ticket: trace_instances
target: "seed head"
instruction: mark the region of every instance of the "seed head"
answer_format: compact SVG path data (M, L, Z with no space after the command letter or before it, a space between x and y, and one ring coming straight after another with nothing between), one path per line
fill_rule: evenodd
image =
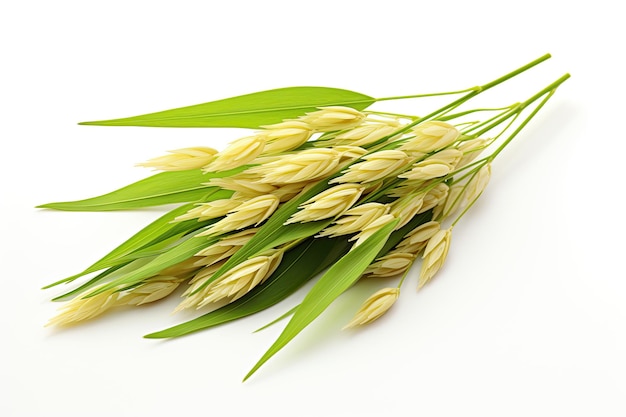
M174 222L196 219L199 221L203 221L221 217L234 210L242 204L243 200L233 199L222 199L209 202L196 204L198 205L184 214L175 218Z
M244 202L231 211L226 217L208 227L208 229L195 236L203 236L221 234L232 231L243 229L253 225L258 225L270 216L278 206L279 202L279 197L270 194L262 196L256 197Z
M401 174L397 177L417 181L425 181L436 178L442 177L450 173L452 169L451 166L441 161L427 159L425 160L413 165L412 169Z
M270 184L287 184L312 181L320 179L329 175L335 171L341 159L341 154L333 149L325 148L313 148L286 155L275 161L266 164L253 167L245 172L251 175L257 175L259 183Z
M491 164L487 164L480 168L476 175L468 182L467 187L463 199L462 206L469 204L479 197L486 187L490 179L491 173Z
M384 288L375 293L366 300L359 309L352 320L343 329L367 324L381 317L385 312L389 310L399 297L400 291L398 288Z
M458 147L458 150L463 153L463 156L459 162L457 167L462 167L472 162L475 158L479 156L483 149L487 146L489 142L484 139L474 139L462 142Z
M396 119L391 119L384 122L366 122L355 128L342 133L336 136L333 141L333 145L341 145L366 146L394 133L394 132L400 128L400 124Z
M65 304L58 310L61 312L51 319L45 326L57 325L62 326L69 325L81 321L93 318L103 313L115 305L120 295L115 288L105 291L93 296L85 298L88 295L101 286L80 294Z
M254 197L270 193L277 188L269 184L259 183L257 177L249 178L254 176L245 174L246 175L238 175L234 177L214 178L210 179L205 185L219 187L223 189L230 190L237 192L239 196L246 197Z
M387 277L399 275L407 270L412 264L416 257L416 255L411 253L397 251L393 251L375 261L365 270L364 275L368 275L372 277Z
M351 250L355 248L366 241L369 237L389 223L397 219L397 217L392 214L386 214L379 217L372 222L365 226L360 233L352 237L350 241L356 240L351 249Z
M238 139L234 141L224 150L217 154L214 160L202 169L206 172L215 172L233 169L244 165L254 160L263 151L266 141L264 135L256 135Z
M429 240L424 251L422 264L419 278L418 289L422 287L431 280L434 275L440 270L447 256L451 239L451 229L440 230L432 237Z
M297 148L304 144L310 138L313 133L312 127L302 121L292 120L288 120L281 123L266 126L262 126L265 130L263 133L266 139L266 143L263 152L264 155L275 154L292 150Z
M378 218L389 212L389 206L379 203L366 203L352 208L345 212L342 216L335 220L334 224L321 231L318 235L318 237L328 236L333 237L357 233L361 232L366 226Z
M457 140L460 135L459 131L453 126L447 123L438 121L427 121L416 126L413 130L415 137L402 145L399 149L404 151L429 153L449 146Z
M429 239L431 239L440 229L440 223L436 221L430 221L419 226L405 236L403 240L398 244L397 249L402 252L417 254L424 249Z
M409 162L411 158L404 152L396 150L383 150L366 155L362 157L363 161L351 165L342 176L332 179L329 183L335 183L354 182L365 183L374 181L385 178L396 171Z
M255 287L263 282L274 272L281 262L283 254L283 250L272 250L265 254L249 259L236 266L227 272L219 279L210 284L202 301L198 306L199 308L211 303L219 301L225 298L229 298L231 302L243 296Z
M171 171L177 171L197 169L201 168L211 161L217 153L217 150L207 147L192 147L169 151L170 154L152 159L136 165L141 166L155 168L156 170Z
M156 301L166 297L172 293L184 280L184 278L173 276L158 275L147 280L143 283L129 290L122 293L116 303L116 305L134 305L136 306Z
M338 216L344 213L354 205L361 195L363 191L363 187L358 184L347 183L349 184L341 184L330 188L322 192L308 200L300 206L300 210L292 215L285 224L300 222L304 222L315 221Z
M319 132L324 132L350 129L358 125L364 120L365 116L364 114L350 107L338 106L331 106L327 107L320 107L320 110L313 112L307 113L307 115L299 118L299 121L303 122L309 125L315 130Z

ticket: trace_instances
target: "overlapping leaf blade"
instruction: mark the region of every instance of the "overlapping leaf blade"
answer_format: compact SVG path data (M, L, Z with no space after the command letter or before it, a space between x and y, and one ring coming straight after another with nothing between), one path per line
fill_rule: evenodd
M371 235L367 240L344 256L331 267L310 290L279 337L246 376L245 381L268 360L281 349L316 318L340 295L359 279L363 272L381 250L399 220L395 220Z
M118 126L179 127L224 127L257 128L261 126L280 122L285 119L295 118L309 111L313 111L322 106L342 105L361 110L373 104L376 100L364 94L342 89L323 87L289 87L258 92L200 104L126 118L80 123L84 125Z
M198 201L208 194L218 192L218 198L229 198L230 194L216 187L208 187L204 185L209 179L229 176L246 169L242 167L237 169L218 173L204 173L200 170L176 171L159 173L109 193L96 197L75 201L50 203L37 206L39 208L44 208L68 211L106 211L131 209L168 204Z

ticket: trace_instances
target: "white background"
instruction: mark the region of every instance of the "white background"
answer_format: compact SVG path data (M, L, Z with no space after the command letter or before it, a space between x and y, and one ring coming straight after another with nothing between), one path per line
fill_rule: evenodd
M259 2L61 1L4 1L0 7L0 122L1 152L0 241L2 312L0 416L296 415L555 416L626 416L626 275L623 270L625 220L620 199L626 142L623 127L625 29L614 1L436 2L365 1ZM164 208L116 213L70 213L36 210L35 204L83 198L103 193L151 174L132 165L170 149L196 145L221 146L245 132L232 130L78 127L78 121L130 116L272 88L299 85L319 85L350 89L378 97L464 88L489 81L549 51L555 57L492 96L492 104L506 104L527 97L567 71L573 76L494 165L492 180L481 200L455 229L449 258L442 273L423 291L415 293L416 271L412 272L402 297L385 318L359 332L339 331L364 297L386 283L373 283L343 298L243 385L240 380L281 331L282 324L255 335L250 332L286 311L299 297L255 316L177 340L154 342L140 337L188 318L168 314L178 300L116 314L63 331L42 327L59 306L49 302L57 290L41 291L39 287L82 269L163 212ZM419 102L408 101L377 107L419 113Z

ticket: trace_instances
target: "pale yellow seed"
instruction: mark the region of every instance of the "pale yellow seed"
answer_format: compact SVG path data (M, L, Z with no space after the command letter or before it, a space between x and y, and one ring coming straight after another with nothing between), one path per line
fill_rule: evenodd
M476 175L471 179L467 185L467 188L462 201L462 207L466 206L471 203L480 196L488 184L491 174L491 164L487 164L480 168Z
M445 163L435 160L426 159L425 160L413 165L412 169L401 174L397 177L417 181L425 181L444 176L451 172L452 168L451 166Z
M227 298L232 302L242 297L258 285L262 283L274 272L281 262L284 250L271 250L269 253L249 259L234 267L217 280L210 284L205 296L201 303L198 304L198 308L221 300Z
M169 151L170 154L163 156L151 159L145 162L138 164L138 166L149 167L165 171L177 171L197 169L201 168L210 162L217 153L217 150L207 147L194 147L190 148L186 148Z
M340 162L341 154L333 149L321 148L315 148L284 155L281 159L262 165L256 166L247 170L246 173L258 176L257 183L272 184L286 184L313 181L328 176L336 170Z
M355 248L365 242L369 237L389 223L397 219L393 214L386 214L379 217L365 227L363 229L361 232L351 238L350 237L350 241L356 240L351 249L351 250Z
M364 271L364 275L367 275L371 277L387 277L399 275L407 270L412 264L416 257L416 255L411 253L405 252L395 251L377 259Z
M422 287L431 280L436 273L440 270L447 256L451 239L451 229L438 231L434 236L430 238L424 251L420 274L419 278L418 289Z
M488 145L489 141L484 139L474 139L462 142L458 147L458 150L463 153L463 156L459 162L457 167L462 167L472 162L475 158L479 156L483 149Z
M270 193L279 198L281 203L288 201L295 197L302 192L305 188L314 183L308 182L300 182L294 183L281 185L275 190Z
M300 210L292 215L285 224L300 222L304 222L315 221L338 216L344 213L354 205L361 195L363 191L363 187L358 184L341 184L330 188L320 193L308 200L300 206Z
M409 194L397 200L391 204L391 213L401 220L395 228L396 231L401 228L409 222L422 208L424 196L423 194Z
M172 276L159 275L148 279L140 285L122 293L116 303L116 305L133 305L137 306L157 301L166 297L172 293L184 280L184 278Z
M221 234L232 231L243 229L253 225L258 225L266 219L275 211L279 204L279 197L272 195L265 195L256 197L244 202L222 219L208 227L207 229L195 236L203 236Z
M263 155L274 154L289 151L297 148L303 145L313 135L313 130L311 126L301 121L293 120L289 120L273 125L261 126L266 129L263 133L267 141L263 150Z
M376 292L365 301L359 309L353 318L343 329L367 324L381 317L384 313L388 311L398 298L400 293L399 288L385 288Z
M333 145L341 145L366 146L392 134L401 127L400 123L394 119L386 122L366 122L355 128L342 133L336 136L333 141Z
M202 168L206 172L215 172L233 169L244 165L254 160L263 151L266 141L264 136L260 134L259 135L251 136L238 139L234 141L224 150L216 155L215 160Z
M411 159L406 153L396 150L383 150L366 155L362 157L363 161L353 164L340 176L331 180L329 183L338 183L353 182L366 183L382 179L390 175L408 163Z
M60 312L47 323L46 326L56 325L63 326L72 324L93 318L103 313L115 305L120 295L116 288L110 289L91 297L83 298L103 286L100 286L85 292L77 296L62 306L59 310Z
M326 107L320 107L320 110L308 113L297 120L308 124L315 130L319 132L325 132L349 129L358 125L364 120L365 116L364 114L350 107L338 106L330 106Z
M366 226L378 218L389 212L389 206L379 203L366 203L352 208L347 211L330 226L321 231L318 235L318 237L328 236L333 237L357 233L361 232Z
M424 196L422 206L417 213L418 214L422 213L426 211L443 205L445 201L449 191L449 187L443 183L439 183L433 188Z
M355 146L342 145L340 146L335 146L331 149L341 154L341 163L345 163L351 160L355 160L367 154L367 150L363 148Z
M428 157L426 160L433 161L450 166L453 170L456 168L463 156L463 152L457 149L453 148L448 148L439 151Z
M204 185L219 187L223 189L230 190L237 192L239 197L251 197L258 196L273 192L276 188L275 185L260 183L257 178L253 179L246 179L245 177L235 176L237 177L214 178Z
M174 309L173 314L184 309L196 308L202 301L207 294L210 285L204 285L226 261L222 259L222 261L206 266L198 272L196 274L189 283L189 286L182 295L184 298L182 302Z
M194 219L201 221L222 217L231 212L241 205L244 201L236 199L221 199L205 203L200 203L186 213L175 218L173 222L177 222Z
M447 123L438 121L427 121L416 126L413 130L414 137L401 146L399 149L404 151L429 153L441 149L448 147L456 141L460 135L459 131L453 126Z
M460 208L462 200L462 194L465 189L465 184L456 183L451 186L447 197L443 206L442 214L443 216L442 220L450 216L456 212Z

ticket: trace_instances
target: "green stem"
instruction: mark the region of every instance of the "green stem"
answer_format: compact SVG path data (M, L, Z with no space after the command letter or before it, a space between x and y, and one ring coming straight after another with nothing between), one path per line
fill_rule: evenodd
M431 93L411 95L397 96L385 97L376 99L376 101L383 101L396 100L418 98L429 97L446 95L450 95L459 94L472 91L480 91L481 87L476 86L471 88L455 91L447 92Z
M440 114L457 107L479 94L499 84L504 82L550 58L551 54L547 54L533 61L480 87L468 89L469 93L438 109L427 115L420 118L389 135L380 139L373 144L383 143L391 138L404 133L408 131L415 126ZM391 98L379 99L378 100L394 99L392 96ZM412 96L401 96L400 97L408 98Z

